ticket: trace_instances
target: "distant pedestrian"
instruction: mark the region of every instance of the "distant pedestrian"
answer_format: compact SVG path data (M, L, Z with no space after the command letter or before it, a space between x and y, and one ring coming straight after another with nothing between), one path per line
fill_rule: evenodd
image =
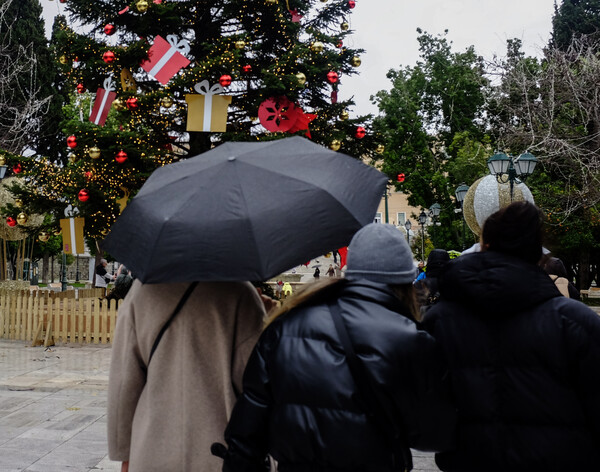
M447 251L442 249L435 249L430 252L427 261L427 271L422 273L423 277L419 280L415 281L415 288L418 301L423 311L427 309L436 303L440 297L438 280L441 275L446 264L450 261L450 257Z
M446 397L442 382L442 371L433 338L419 328L416 319L418 311L413 291L414 266L409 247L400 232L393 225L369 224L356 233L349 246L346 279L327 279L310 285L273 314L250 359L244 375L244 390L233 411L225 435L229 449L217 444L213 450L224 458L224 471L263 471L267 454L273 455L281 471L308 472L388 472L412 470L411 447L432 450L442 450L451 446L455 414Z
M292 287L290 283L286 281L283 285L282 289L284 297L285 298L286 298L292 295L293 291Z
M282 295L283 286L283 282L282 280L278 280L276 284L276 290L277 298L281 299Z
M115 299L115 300L124 299L128 292L133 282L133 278L128 268L122 264L117 271L116 279L115 280L113 289L108 294L106 298L110 300Z
M95 286L98 288L102 288L106 289L109 283L115 279L114 275L108 273L106 269L108 263L106 259L101 259L100 263L96 266L95 271Z
M568 280L566 269L561 259L547 255L543 258L542 265L543 268L555 284L563 296L575 299L580 301L580 294L576 287Z
M335 275L335 270L333 266L333 265L330 264L328 269L326 273L329 277L334 277Z
M320 277L320 269L317 267L316 266L313 276L317 281Z
M435 461L442 471L484 471L489 472L524 471L595 471L600 469L600 317L583 303L563 297L552 281L538 264L542 255L542 212L530 202L515 202L488 217L482 229L481 251L462 256L449 262L440 281L441 300L426 312L424 324L439 343L443 355L449 364L450 379L459 414L458 443L455 450L438 454Z

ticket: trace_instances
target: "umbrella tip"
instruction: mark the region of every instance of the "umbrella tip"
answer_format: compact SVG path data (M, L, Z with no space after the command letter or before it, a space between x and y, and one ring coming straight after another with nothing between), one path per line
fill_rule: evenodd
M228 161L235 161L236 159L236 157L234 156L230 156L228 159Z

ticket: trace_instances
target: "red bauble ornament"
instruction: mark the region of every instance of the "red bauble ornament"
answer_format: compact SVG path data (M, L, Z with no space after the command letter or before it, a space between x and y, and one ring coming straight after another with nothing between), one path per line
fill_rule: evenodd
M128 157L127 153L125 151L121 150L116 154L115 159L118 163L122 163L126 161Z
M81 189L78 194L78 200L82 202L86 202L89 198L90 197L89 192L87 189Z
M59 0L61 4L62 3L66 3L67 0Z
M126 100L126 105L129 110L134 110L138 108L139 108L139 106L138 99L135 97L131 97Z
M355 137L359 139L361 139L365 137L366 131L364 127L360 126L356 128Z
M111 51L107 51L103 54L102 58L105 63L110 64L114 62L115 60L115 54Z
M338 48L342 48L343 46L343 42L344 41L340 40L337 45Z
M93 176L93 175L92 171L87 171L84 173L85 179L89 181Z
M15 218L9 216L9 217L6 218L6 222L8 226L13 227L17 225L17 222Z
M113 35L116 31L116 27L112 24L107 24L106 26L105 24L104 30L105 34L111 36L109 35Z
M12 166L14 167L12 169L15 174L19 174L22 170L22 166L19 162Z
M348 3L348 7L351 9L355 8L356 4L354 0L349 0Z
M232 79L233 78L229 75L225 74L219 78L219 82L222 87L226 87L230 85L231 85Z
M81 94L82 93L86 91L85 86L81 83L80 83L76 86L77 92Z
M77 145L76 137L73 135L72 135L67 138L67 146L70 148L75 148Z
M252 66L250 65L245 65L242 67L242 71L247 74L248 72L249 74L252 70Z
M327 73L327 80L331 83L333 84L338 82L338 76L337 72L333 71L331 71Z
M403 173L399 173L397 176L397 181L401 183L404 182L405 178L405 174Z

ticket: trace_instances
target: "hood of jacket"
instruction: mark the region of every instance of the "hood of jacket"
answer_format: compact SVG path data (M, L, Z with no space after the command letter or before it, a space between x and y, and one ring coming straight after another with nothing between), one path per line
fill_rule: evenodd
M444 299L460 303L485 314L503 316L525 310L561 295L549 276L539 267L516 258L492 251L485 251L466 255L455 259L448 263L440 282L440 292Z

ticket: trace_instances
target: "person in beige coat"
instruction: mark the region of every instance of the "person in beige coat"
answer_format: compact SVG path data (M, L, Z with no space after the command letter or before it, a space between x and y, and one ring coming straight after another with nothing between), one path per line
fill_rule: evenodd
M108 400L108 446L110 459L123 462L122 471L137 472L180 472L189 471L218 472L222 466L222 461L210 453L211 443L223 441L223 433L237 396L241 392L242 376L245 365L262 329L266 309L256 289L249 282L199 282L181 309L166 329L148 366L149 356L158 333L167 321L190 284L186 283L160 284L142 284L136 280L119 310L110 366Z

